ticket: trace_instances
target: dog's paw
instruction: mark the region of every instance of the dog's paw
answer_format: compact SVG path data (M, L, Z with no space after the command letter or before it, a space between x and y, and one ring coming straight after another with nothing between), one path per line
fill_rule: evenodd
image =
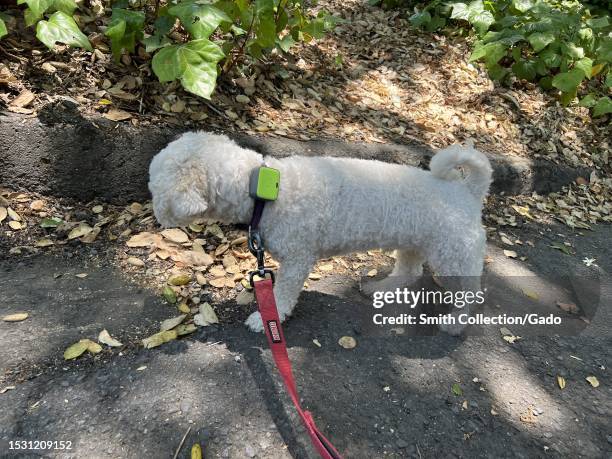
M442 323L438 324L438 329L445 333L446 333L452 336L460 336L464 330L466 326L465 324L462 324L455 321L455 323Z
M245 324L251 331L256 332L262 332L264 331L262 318L259 312L253 312L248 318L245 322Z

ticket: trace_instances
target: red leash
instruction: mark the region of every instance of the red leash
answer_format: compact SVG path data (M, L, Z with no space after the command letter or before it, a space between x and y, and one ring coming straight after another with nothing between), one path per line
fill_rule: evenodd
M300 404L291 364L289 359L273 291L273 279L265 279L254 282L254 289L259 309L274 360L292 400L294 405L306 428L314 446L323 459L341 459L340 455L330 442L317 428L310 412L303 410Z

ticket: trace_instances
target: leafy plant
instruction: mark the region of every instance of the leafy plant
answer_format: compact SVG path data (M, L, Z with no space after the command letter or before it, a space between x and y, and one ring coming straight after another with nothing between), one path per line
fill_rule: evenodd
M24 18L26 26L32 26L42 19L44 14L49 10L62 12L71 17L77 7L76 3L72 0L17 0L18 5L27 4L27 7L24 11Z
M537 82L546 90L557 89L562 104L567 105L576 99L580 87L587 86L590 92L582 101L581 105L593 108L593 117L611 113L610 99L606 94L612 86L612 26L608 11L576 0L510 0L490 1L476 0L469 2L433 0L427 3L409 18L413 25L433 31L443 28L449 21L472 27L477 38L469 61L483 61L492 79L503 80L512 75L524 80Z
M42 20L38 22L36 34L37 38L49 48L53 48L56 42L67 44L71 46L84 48L92 52L92 48L87 38L79 29L76 23L72 17L61 11L57 11L50 17L48 21Z
M134 53L138 44L142 43L147 53L153 53L152 69L161 82L179 81L186 90L202 97L209 99L215 88L218 75L246 59L260 59L275 49L285 53L297 42L323 37L326 32L335 26L337 19L322 11L315 17L311 17L306 13L300 0L172 0L160 7L158 2L152 24L147 22L145 5L137 9L131 8L129 0L118 0L113 3L112 15L104 33L110 40L113 57L118 63L123 53ZM27 26L36 26L36 37L51 49L57 42L92 51L90 42L80 30L72 15L78 7L74 0L17 0L19 4L27 4L23 17ZM0 15L0 38L7 34L6 24Z
M8 34L6 24L3 17L0 14L0 38Z
M119 60L123 51L134 53L137 42L143 38L143 34L145 19L145 14L141 11L135 11L119 8L113 8L112 13L111 21L104 34L111 39L111 51L116 61L120 61Z

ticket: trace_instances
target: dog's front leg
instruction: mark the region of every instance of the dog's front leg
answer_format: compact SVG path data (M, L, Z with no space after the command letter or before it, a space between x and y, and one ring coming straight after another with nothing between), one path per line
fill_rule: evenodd
M315 260L308 258L304 258L297 255L293 258L286 260L280 262L280 267L276 277L274 291L279 317L282 323L291 314L297 302L299 295L308 276L314 266ZM259 332L263 332L263 323L259 312L255 312L248 317L245 323L252 331Z

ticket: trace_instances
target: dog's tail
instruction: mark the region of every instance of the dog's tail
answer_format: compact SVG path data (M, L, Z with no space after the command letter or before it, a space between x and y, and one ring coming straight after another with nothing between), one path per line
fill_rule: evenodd
M430 163L430 169L433 175L439 178L447 180L460 180L466 185L474 196L479 199L483 199L486 195L492 180L492 169L489 160L485 155L474 148L472 141L468 141L467 146L457 145L452 145L440 151L434 155ZM464 171L463 175L456 167L463 167Z

